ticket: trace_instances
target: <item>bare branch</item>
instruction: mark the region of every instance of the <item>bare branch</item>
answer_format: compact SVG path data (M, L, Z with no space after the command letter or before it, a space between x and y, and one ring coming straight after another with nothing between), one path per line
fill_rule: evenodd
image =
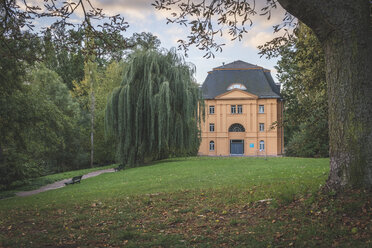
M24 5L19 7L16 0L0 0L0 34L3 41L11 37L17 39L17 35L22 37L22 32L30 32L36 35L44 33L47 28L59 27L63 27L63 29L80 31L78 30L88 29L88 31L82 33L85 35L91 35L93 38L101 40L102 45L116 49L125 46L125 42L122 42L122 39L118 39L120 32L126 31L129 26L123 17L119 15L109 16L105 15L102 9L94 7L90 0L73 0L69 1L59 0L44 0L42 6L32 5L29 0L23 0L19 3ZM41 26L40 21L38 23L37 29L35 29L36 19L41 19L44 18L53 18L54 24L50 27ZM71 22L71 16L81 10L84 15L82 22L77 24ZM119 43L112 42L121 40ZM95 23L91 23L93 19ZM54 37L57 39L62 37Z
M213 51L221 51L223 44L216 43L216 34L221 36L226 32L231 36L231 40L237 40L241 41L243 37L248 31L253 24L253 19L256 14L267 16L270 20L272 10L277 8L277 0L267 0L265 7L257 10L256 0L195 0L189 0L185 1L179 0L156 0L153 6L158 10L164 10L172 13L167 19L167 23L175 23L190 27L190 34L186 40L179 40L179 47L187 52L189 46L194 45L200 49L206 51L206 57L213 57ZM287 13L283 20L283 24L279 25L274 28L274 32L277 32L283 28L288 26L293 28L293 22L294 18ZM282 43L286 39L290 39L290 35L286 34L285 39L281 39Z

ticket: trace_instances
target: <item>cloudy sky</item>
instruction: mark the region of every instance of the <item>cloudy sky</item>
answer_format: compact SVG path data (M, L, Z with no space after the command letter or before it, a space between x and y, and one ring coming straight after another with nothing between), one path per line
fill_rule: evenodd
M204 52L199 50L194 46L190 48L186 61L193 63L196 67L196 78L198 83L202 83L205 79L208 71L215 67L222 65L222 63L229 63L237 60L241 60L264 67L270 70L275 80L277 81L274 67L277 61L276 59L268 60L259 56L257 46L270 40L274 37L272 25L281 23L284 16L284 10L278 6L279 8L273 12L270 20L263 16L255 15L253 25L244 37L242 41L230 41L227 34L219 41L226 44L221 53L215 53L215 58L203 59ZM177 24L166 24L166 17L170 16L170 12L157 11L151 4L155 0L91 0L94 6L102 8L107 15L121 14L131 26L124 35L128 37L135 32L150 32L157 36L161 42L161 46L168 49L173 47L177 47L177 40L186 38L189 33L188 29ZM257 10L266 3L266 0L256 0ZM33 1L41 1L39 0L30 0Z

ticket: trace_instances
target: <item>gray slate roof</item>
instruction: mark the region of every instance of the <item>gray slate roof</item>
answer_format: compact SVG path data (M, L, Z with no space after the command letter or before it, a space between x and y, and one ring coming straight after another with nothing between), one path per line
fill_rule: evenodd
M228 87L229 86L234 83L238 83L243 85L248 89L244 91L257 95L260 98L281 98L280 93L280 87L276 85L269 71L259 66L248 63L239 60L219 67L214 68L208 75L202 86L202 90L204 99L212 99L226 92Z

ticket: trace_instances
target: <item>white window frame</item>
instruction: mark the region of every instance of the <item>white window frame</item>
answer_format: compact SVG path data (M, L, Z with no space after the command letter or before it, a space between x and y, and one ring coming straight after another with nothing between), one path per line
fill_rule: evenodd
M265 131L265 127L264 123L259 123L259 130L260 132L264 132Z
M231 105L231 114L236 114L237 112L236 105Z
M243 112L243 105L237 105L237 112L238 114L242 114Z
M215 106L214 105L210 105L209 108L209 114L215 114Z
M214 123L210 123L209 126L209 130L210 132L214 132L215 131L215 127Z
M262 139L259 143L259 150L261 151L265 151L265 143Z
M259 105L259 113L265 113L264 109L264 105Z
M214 141L210 141L209 144L209 151L214 151L215 149L215 142Z

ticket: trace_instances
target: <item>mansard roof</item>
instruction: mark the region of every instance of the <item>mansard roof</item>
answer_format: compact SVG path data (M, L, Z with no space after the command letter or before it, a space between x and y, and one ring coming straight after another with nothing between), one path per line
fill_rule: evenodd
M239 60L228 64L225 64L219 67L214 68L208 75L202 86L202 90L204 99L212 99L219 95L226 93L229 86L233 84L241 84L246 87L245 91L256 95L260 98L281 98L280 93L280 86L276 84L271 76L270 71L262 67Z

